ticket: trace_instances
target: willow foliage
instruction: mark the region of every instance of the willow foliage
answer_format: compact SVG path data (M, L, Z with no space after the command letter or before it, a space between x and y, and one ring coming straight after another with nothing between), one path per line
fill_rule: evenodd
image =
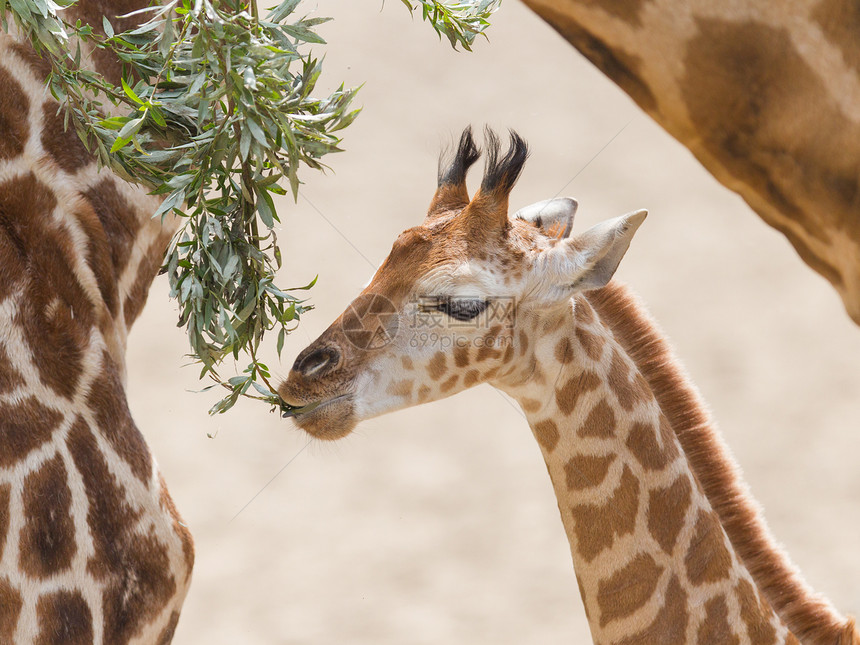
M297 17L300 0L286 0L261 15L255 0L172 0L137 11L139 27L118 34L106 17L100 29L63 18L75 0L0 0L0 16L5 31L11 14L19 30L51 65L49 89L64 111L66 127L73 127L91 152L118 175L165 197L154 217L174 211L185 219L169 247L163 266L180 309L179 324L186 327L192 357L202 364L201 378L207 375L229 391L209 412L226 412L242 395L261 399L284 411L288 409L269 382L269 369L256 355L266 332L276 333L279 354L286 335L310 306L295 293L312 287L280 288L274 282L282 259L274 227L280 220L272 197L290 192L297 199L300 168L325 169L321 157L340 150L338 132L349 125L359 112L350 106L357 90L342 87L320 99L313 95L322 63L305 50L326 44L314 28L330 19ZM438 33L468 50L500 0L452 2L402 0L412 10L419 7ZM81 64L82 50L109 49L124 65L119 87ZM223 379L217 371L224 358L249 360L242 374Z

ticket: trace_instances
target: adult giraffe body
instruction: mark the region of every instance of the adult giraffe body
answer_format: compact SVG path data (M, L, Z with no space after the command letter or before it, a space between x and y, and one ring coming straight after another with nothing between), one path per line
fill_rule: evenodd
M568 239L576 204L571 200L542 201L508 218L508 195L526 159L525 143L515 135L509 152L501 157L495 137L489 137L487 166L480 191L470 201L465 184L466 171L480 155L467 129L452 163L440 173L439 187L423 224L402 234L364 292L331 327L299 355L279 393L294 406L298 425L321 440L343 438L363 419L444 397L486 381L518 400L539 443L555 489L594 642L608 645L709 644L860 645L854 625L812 592L773 541L703 405L652 322L624 287L609 282L645 214L641 211L600 225ZM422 342L431 329L439 342Z
M125 392L125 350L128 331L141 310L176 224L150 219L158 202L142 189L123 182L97 165L73 131L63 131L63 118L44 84L48 69L32 49L12 35L0 34L0 644L168 644L172 638L189 583L194 556L190 535L178 515L147 446L130 415ZM101 28L102 3L81 0L76 6L77 15ZM98 55L93 62L98 70L118 82L119 69L115 62ZM109 17L139 8L132 3L113 4ZM116 30L129 27L114 19Z
M691 151L718 180L742 196L763 219L785 235L803 260L831 283L839 293L851 318L860 325L860 6L852 0L818 0L711 2L704 0L522 0L637 102L647 113Z

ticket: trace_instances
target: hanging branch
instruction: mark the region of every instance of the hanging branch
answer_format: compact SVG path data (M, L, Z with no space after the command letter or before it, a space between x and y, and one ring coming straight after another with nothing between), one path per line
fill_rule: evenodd
M200 377L208 376L229 392L209 412L222 414L242 396L260 399L283 411L289 410L270 383L270 369L256 357L265 333L277 330L277 351L279 356L286 336L311 306L294 294L314 285L283 289L274 284L282 258L273 226L279 220L272 195L298 194L300 165L323 171L322 156L340 151L337 132L349 125L360 111L350 107L357 90L341 87L323 99L311 96L321 71L321 62L303 51L308 45L326 44L314 29L329 18L294 18L300 0L284 0L261 17L255 0L174 0L129 14L149 19L134 29L117 34L108 18L102 19L102 33L81 22L70 23L62 17L75 0L0 0L0 21L8 32L8 15L51 67L48 86L64 112L66 127L72 126L98 161L124 179L143 185L164 198L154 217L174 212L183 217L183 225L170 243L163 266L180 310L179 325L186 328L193 358L202 364ZM421 2L436 30L468 49L498 1L451 4ZM120 87L81 65L82 50L107 49L124 64ZM217 371L224 358L250 358L242 374L223 379ZM429 4L438 8L428 15Z
M447 2L436 0L402 0L412 13L420 4L422 15L422 19L429 22L439 36L445 35L454 49L459 43L466 51L471 51L471 46L478 35L485 35L485 31L490 25L489 18L499 7L501 0L468 0L457 2Z

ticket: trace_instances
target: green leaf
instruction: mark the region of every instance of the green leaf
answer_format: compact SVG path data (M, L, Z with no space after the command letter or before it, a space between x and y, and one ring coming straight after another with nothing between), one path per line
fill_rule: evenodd
M118 134L118 138L129 141L138 133L145 119L145 112L143 116L127 121L120 130ZM113 149L112 152L116 152Z
M279 23L287 16L292 13L299 4L300 0L286 0L282 2L271 11L267 17L267 20L273 23Z
M277 340L277 344L276 348L278 356L280 357L282 352L285 340L286 334L286 330L282 327L279 331Z
M276 397L277 395L270 390L264 385L255 381L252 381L251 384L256 391L263 395L267 397Z
M115 153L127 145L132 140L129 138L117 137L110 149L111 154Z
M257 124L255 120L251 119L247 119L245 123L254 138L259 142L261 146L268 147L268 142L264 133L262 129L259 124Z
M269 228L272 228L274 224L274 220L277 219L277 216L273 200L269 192L265 188L254 191L257 196L257 210L263 223Z
M326 44L325 40L317 34L299 23L292 25L282 25L281 28L284 32L300 41L318 44Z
M120 78L121 82L122 88L124 92L131 100L140 105L144 103L127 83L124 78Z

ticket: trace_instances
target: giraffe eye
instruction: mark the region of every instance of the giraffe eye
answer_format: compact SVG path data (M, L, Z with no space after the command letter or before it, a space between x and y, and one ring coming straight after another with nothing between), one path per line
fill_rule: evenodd
M436 306L436 310L441 312L459 321L468 321L474 319L486 309L488 301L475 298L448 298L439 302Z

